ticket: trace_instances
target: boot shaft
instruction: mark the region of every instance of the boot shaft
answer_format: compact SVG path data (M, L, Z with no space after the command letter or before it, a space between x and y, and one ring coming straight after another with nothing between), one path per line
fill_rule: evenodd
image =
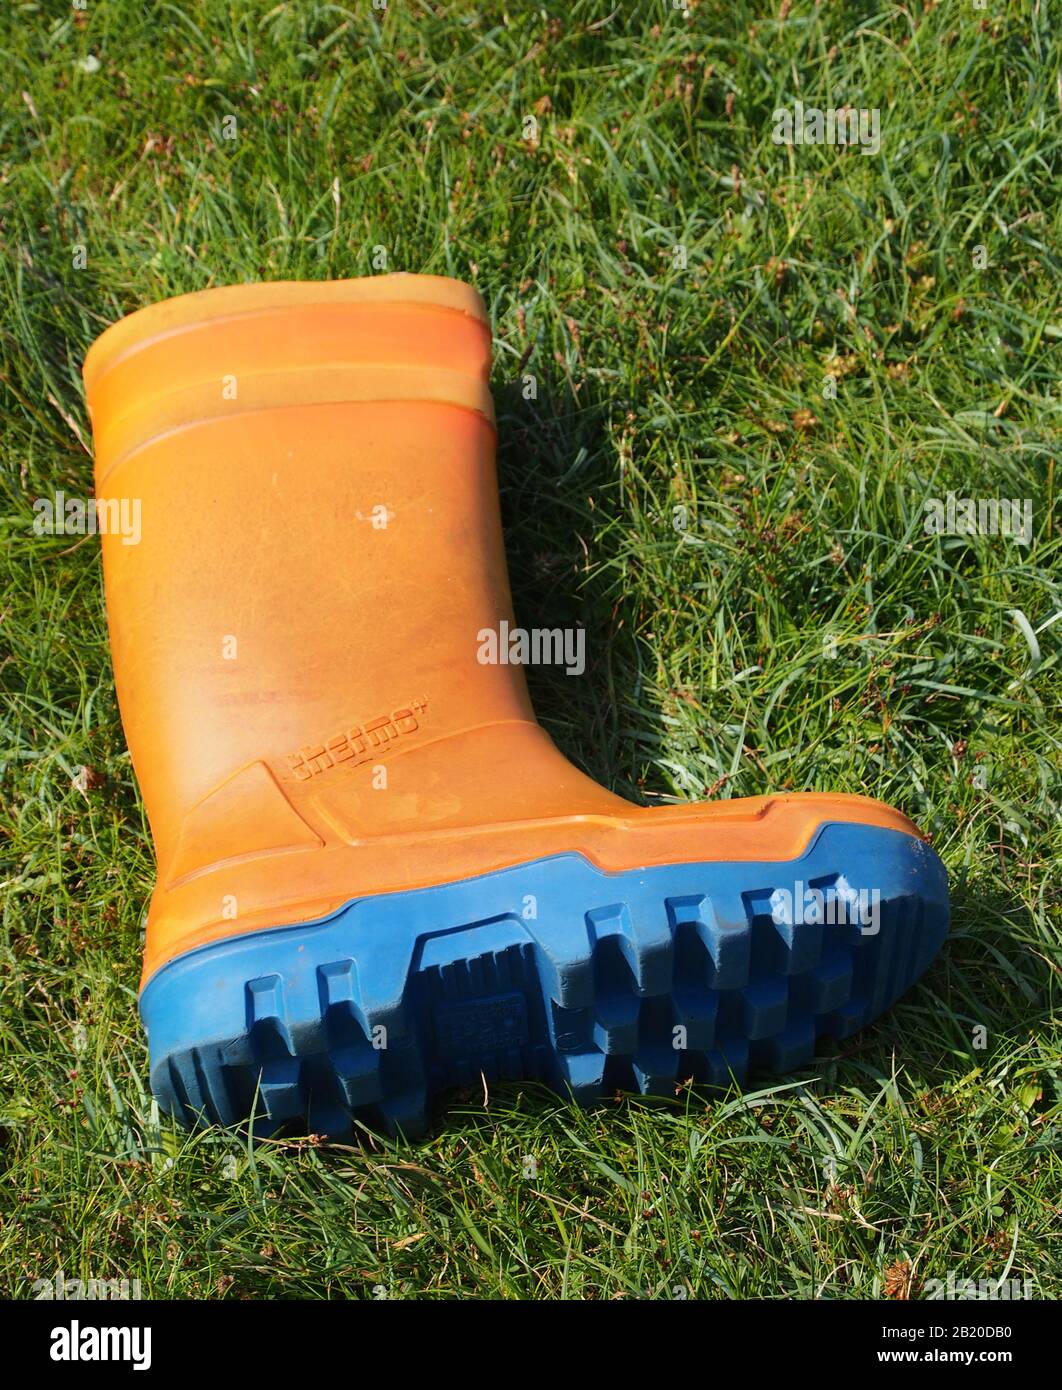
M533 719L520 667L479 664L477 634L512 619L494 472L495 439L489 389L490 337L479 295L464 286L430 277L390 276L339 284L243 286L168 301L121 321L92 348L85 372L96 445L99 496L140 502L139 543L104 535L103 558L117 687L127 738L155 837L162 877L169 877L187 813L245 767L263 764L255 783L273 779L296 808L349 771L473 727ZM388 798L376 799L375 818L385 817Z

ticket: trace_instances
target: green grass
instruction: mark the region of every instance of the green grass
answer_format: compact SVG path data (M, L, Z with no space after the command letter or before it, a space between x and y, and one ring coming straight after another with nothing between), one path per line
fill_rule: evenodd
M37 1277L138 1278L147 1297L851 1297L917 1295L929 1278L1027 1278L1040 1297L1062 1294L1062 1153L1059 708L1060 158L1059 35L1050 4L773 4L710 0L683 14L664 4L470 5L394 0L385 16L338 5L90 0L83 14L57 3L8 5L0 22L0 332L3 404L0 797L0 1293L28 1297ZM90 494L92 460L78 369L92 338L118 315L170 294L248 279L372 274L376 246L390 267L472 279L493 313L503 501L517 613L524 625L587 624L588 674L531 673L541 717L572 759L616 790L646 802L817 788L869 793L903 807L931 833L952 877L954 933L928 977L877 1025L796 1077L721 1099L621 1100L590 1114L528 1087L456 1096L423 1144L248 1146L237 1134L177 1131L152 1108L135 1001L152 850L117 716L95 541L34 535L35 497ZM881 152L773 145L772 110L795 101L881 109ZM1033 499L1034 539L926 536L922 503L947 494Z

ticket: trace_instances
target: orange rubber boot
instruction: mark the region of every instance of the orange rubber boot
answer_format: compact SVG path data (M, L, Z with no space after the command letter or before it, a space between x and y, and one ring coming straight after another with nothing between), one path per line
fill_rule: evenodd
M158 853L141 997L156 1095L175 1115L233 1123L251 1115L262 1134L290 1125L339 1136L358 1118L410 1133L423 1126L432 1093L480 1077L539 1077L586 1100L618 1088L668 1092L687 1076L710 1085L808 1062L820 1032L844 1037L888 1006L923 970L947 934L947 885L940 861L903 814L862 797L805 794L643 810L604 790L567 763L533 717L521 666L504 660L513 621L496 493L489 330L482 301L469 286L437 277L394 275L330 284L273 283L211 290L154 305L110 327L89 352L84 371L95 440L98 508L139 507L139 535L103 535L105 582L119 706Z

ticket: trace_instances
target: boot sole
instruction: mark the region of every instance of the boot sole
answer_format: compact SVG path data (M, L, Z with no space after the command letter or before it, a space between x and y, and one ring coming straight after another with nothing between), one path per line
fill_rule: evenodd
M425 1131L432 1097L449 1088L496 1080L541 1080L585 1104L619 1091L672 1095L680 1081L721 1089L754 1073L786 1072L812 1061L819 1036L845 1039L883 1012L923 973L948 933L948 895L944 866L926 843L899 831L847 822L822 825L803 855L790 861L705 862L604 873L575 853L540 859L479 877L414 891L359 898L319 921L235 935L174 958L153 975L140 996L149 1041L152 1087L162 1107L186 1123L251 1124L261 1138L291 1130L348 1140L359 1123L412 1137ZM852 920L852 893L863 890L869 921Z

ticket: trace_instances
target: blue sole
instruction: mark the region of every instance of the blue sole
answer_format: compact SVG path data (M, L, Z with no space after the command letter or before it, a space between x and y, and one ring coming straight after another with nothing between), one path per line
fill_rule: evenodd
M172 959L150 979L139 1001L150 1047L152 1087L163 1108L181 1119L234 1125L250 1118L261 1137L287 1130L349 1138L356 1121L411 1137L425 1130L432 1097L449 1087L499 1079L539 1079L585 1103L620 1090L669 1095L686 1079L711 1088L743 1083L749 1072L785 1072L811 1061L819 1035L846 1038L888 1008L923 972L948 934L948 894L944 867L929 846L900 832L850 823L823 824L802 856L791 861L696 863L605 873L574 853L545 858L461 882L358 899L315 922L236 935ZM863 920L849 908L851 890L865 891Z

